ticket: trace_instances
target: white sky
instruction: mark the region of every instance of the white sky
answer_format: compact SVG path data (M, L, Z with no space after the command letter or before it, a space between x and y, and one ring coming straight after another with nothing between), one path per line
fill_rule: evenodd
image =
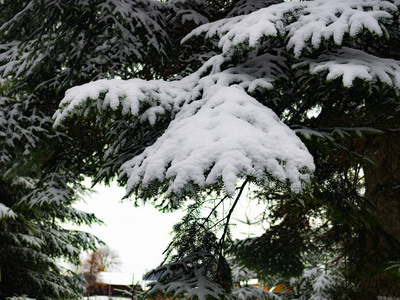
M90 228L86 226L79 227L80 230L86 231L94 234L106 242L107 246L117 254L120 261L120 265L116 271L126 273L127 283L131 282L132 274L134 274L135 282L141 281L142 276L145 272L158 266L163 261L163 252L172 238L171 233L173 225L179 222L184 213L183 211L178 211L174 213L161 213L150 204L143 206L135 207L131 201L126 200L123 202L120 201L125 193L124 188L119 187L114 183L110 187L102 186L96 186L97 193L93 194L85 199L86 204L82 202L73 206L83 211L95 213L97 217L105 222L105 226L94 225ZM237 209L238 213L243 213L241 219L245 220L244 213L252 217L257 215L257 206L252 206L251 211L247 206L247 204L239 203ZM250 233L248 225L242 225L234 231L234 236L240 238L244 238Z

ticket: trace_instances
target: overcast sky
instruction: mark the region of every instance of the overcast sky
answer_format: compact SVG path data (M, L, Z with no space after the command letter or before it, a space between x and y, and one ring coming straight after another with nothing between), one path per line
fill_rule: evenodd
M83 211L95 213L97 217L107 224L103 226L93 225L92 228L86 227L80 227L80 229L94 234L102 239L118 256L121 263L116 271L127 273L129 279L134 273L135 281L141 280L142 276L145 272L158 266L164 258L162 254L172 237L170 234L172 230L172 226L180 220L184 213L181 210L174 213L161 213L151 205L147 205L139 207L134 207L132 202L126 200L121 203L121 200L126 190L113 184L109 187L103 186L96 186L97 193L93 194L85 199L85 203L79 203L73 206ZM258 207L254 206L250 209L247 204L239 203L237 209L237 213L242 213L242 217L235 217L245 219L244 214L256 215ZM234 231L236 237L245 238L250 232L248 226L242 225Z

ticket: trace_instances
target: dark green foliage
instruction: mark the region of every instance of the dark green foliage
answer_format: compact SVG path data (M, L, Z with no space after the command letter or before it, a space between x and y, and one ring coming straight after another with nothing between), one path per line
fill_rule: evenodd
M149 295L155 296L160 291L165 293L169 285L182 283L188 285L187 289L195 288L197 281L202 284L209 285L210 292L209 296L216 297L210 290L221 289L222 294L229 294L232 287L232 282L230 268L224 257L221 255L223 246L215 234L223 224L218 224L217 212L212 210L207 217L202 217L205 207L209 201L203 200L199 200L187 208L188 213L184 216L180 222L173 227L173 240L164 253L167 264L163 264L158 268L152 271L147 275L152 281L152 277L159 278L156 285L149 291Z
M252 270L257 274L257 278L264 279L268 279L272 277L287 279L301 275L304 269L304 255L307 249L306 245L305 228L304 220L300 220L287 215L280 224L271 226L264 234L259 237L242 240L235 242L228 250L238 261L238 263L243 265Z
M83 291L83 281L78 275L59 266L59 259L64 259L70 263L79 264L80 254L82 250L94 249L99 241L93 236L89 234L72 230L62 229L60 221L68 221L89 224L98 221L94 215L78 212L63 204L30 205L20 201L20 197L27 193L27 188L23 185L12 184L8 181L0 180L1 204L11 207L14 215L9 217L1 217L0 222L0 270L1 274L0 287L0 298L24 294L37 299L62 299L79 297Z
M200 201L190 205L187 209L187 214L183 217L181 222L177 223L173 228L173 239L165 252L166 260L171 262L179 260L192 253L199 252L210 253L216 256L219 252L219 246L218 239L215 233L221 225L215 224L216 220L215 212L206 217L202 217L202 209L205 202Z
M85 175L106 184L121 174L121 166L160 138L180 111L180 107L164 107L165 113L157 115L155 124L141 121L142 113L160 102L160 90L150 90L143 94L154 102L142 102L137 115L131 117L123 113L120 107L101 111L98 106L104 104L105 92L97 99L88 99L81 114L64 122L62 128L54 129L52 118L65 91L73 86L99 79L130 78L177 80L196 71L209 59L221 54L220 70L209 68L200 75L214 83L231 75L241 75L230 86L237 85L260 103L271 108L281 120L300 136L314 158L316 169L310 185L299 195L290 194L285 183L270 181L269 187L257 188L255 200L266 205L260 217L268 228L262 236L235 242L230 249L240 263L254 270L262 279L296 277L307 268L326 263L340 271L345 280L340 281L342 296L367 297L361 293L399 294L398 279L389 262L398 260L400 238L398 197L400 153L399 130L399 11L389 2L375 1L373 6L363 0L345 12L338 8L329 18L317 19L330 10L309 9L306 5L273 14L273 23L278 32L244 36L234 39L248 29L234 27L243 17L230 17L250 15L280 1L190 1L110 0L102 1L19 0L0 2L0 137L1 203L12 209L16 216L0 217L0 268L4 285L12 286L10 293L59 298L52 284L72 286L72 295L80 292L70 277L62 279L53 259L64 257L75 263L76 253L69 254L67 244L77 249L94 247L94 240L84 234L64 231L58 222L91 223L97 219L73 210L71 206L85 190L81 183ZM229 227L239 196L223 214L217 214L217 209L227 198L213 202L202 197L223 193L221 182L202 192L193 183L193 193L155 197L166 192L169 184L166 180L147 186L138 186L126 192L137 196L136 205L141 200L153 200L162 211L183 208L189 195L194 195L195 203L188 206L187 215L174 228L174 237L165 254L167 264L157 269L161 279L152 294L170 287L177 296L185 296L188 292L173 285L183 280L194 294L200 277L208 281L210 297L227 297L231 286L230 272L224 257L224 246L230 238ZM347 22L335 36L327 30L323 36L304 35L297 38L304 43L300 51L290 44L291 35L304 29L308 19L329 30L338 19ZM353 19L345 14L371 16L378 11L375 26L360 25L352 34ZM364 67L365 74L346 73L351 79L326 67L315 71L314 66L333 65L343 71ZM271 81L271 89L261 84L250 89L248 78ZM182 44L181 40L196 27L218 21L200 31ZM337 2L319 1L321 5L335 6ZM268 21L255 16L251 24ZM127 184L127 176L120 176L119 183ZM23 282L39 280L28 288ZM204 88L194 101L203 99ZM52 241L58 233L65 239ZM338 7L352 4L343 0ZM11 255L21 259L11 262Z

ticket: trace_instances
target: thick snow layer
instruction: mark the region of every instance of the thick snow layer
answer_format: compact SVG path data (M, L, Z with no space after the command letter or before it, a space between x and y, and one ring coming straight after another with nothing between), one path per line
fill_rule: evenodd
M274 176L277 180L290 181L293 191L299 191L303 181L308 180L308 174L304 173L305 169L314 170L313 159L303 144L293 131L283 124L273 112L245 93L244 89L237 85L229 85L229 78L226 82L221 78L215 82L213 78L204 78L198 82L203 84L199 91L198 86L191 91L176 87L179 82L171 82L171 88L166 89L168 82L157 82L157 92L153 91L155 82L137 81L122 82L118 81L99 81L70 90L63 102L66 108L57 114L56 123L61 122L62 118L80 109L85 110L83 105L87 98L95 98L103 91L108 91L103 102L94 104L99 110L107 106L114 108L121 104L125 113L137 114L145 99L143 89L148 95L148 101L155 104L139 117L155 124L158 114L164 113L166 108L171 109L179 107L175 103L184 103L165 132L156 142L145 149L143 153L124 163L121 168L122 174L128 176L127 192L139 185L146 188L151 183L169 181L168 193L179 193L192 184L203 187L217 183L221 179L228 194L234 194L238 177L252 176L259 182L267 184L267 174ZM203 99L187 102L192 96L190 92L195 94L202 93Z
M263 106L249 96L238 86L216 88L210 90L205 99L186 105L171 123L164 135L140 155L122 165L123 173L129 176L128 186L136 186L141 182L146 186L155 180L164 181L164 179L170 180L169 192L179 193L188 183L192 182L200 186L215 184L221 176L227 193L232 195L235 191L237 177L249 175L254 177L261 182L265 182L266 172L281 180L290 180L293 190L299 191L301 187L301 181L308 179L308 175L302 174L299 170L306 168L313 169L313 163L312 158L302 143L290 129L278 120L277 116L269 109Z
M289 181L293 191L300 191L303 182L308 180L309 175L304 170L314 170L313 159L300 139L268 108L262 105L246 93L245 89L254 90L257 86L268 87L272 86L267 77L262 79L257 76L259 62L256 60L240 69L229 69L221 71L220 67L223 62L223 56L217 56L212 59L196 73L181 80L172 82L135 80L103 80L70 89L61 103L61 108L54 117L57 126L63 119L74 114L83 115L90 108L100 113L109 108L114 110L119 108L122 112L154 125L159 115L170 114L174 118L162 136L139 155L125 162L121 167L122 175L128 175L127 193L136 187L146 187L153 183L168 182L168 193L178 193L190 190L192 185L203 187L215 184L222 179L226 193L231 195L235 192L237 178L251 176L262 184L267 184L267 175L271 175L280 181ZM270 64L271 57L265 57L264 64ZM209 74L200 76L210 68ZM246 71L251 69L252 73L247 75Z

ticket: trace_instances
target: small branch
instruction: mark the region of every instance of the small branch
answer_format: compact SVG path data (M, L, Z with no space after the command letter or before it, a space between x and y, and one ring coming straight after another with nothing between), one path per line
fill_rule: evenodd
M223 244L225 240L226 236L229 226L230 219L233 212L244 190L244 189L248 182L248 180L246 179L240 188L235 200L231 208L230 209L226 218L226 221L223 233L220 240L219 249L219 256L222 257Z
M219 202L217 205L215 205L209 214L206 218L203 224L204 225L206 223L213 213L218 207L228 196L224 196Z

